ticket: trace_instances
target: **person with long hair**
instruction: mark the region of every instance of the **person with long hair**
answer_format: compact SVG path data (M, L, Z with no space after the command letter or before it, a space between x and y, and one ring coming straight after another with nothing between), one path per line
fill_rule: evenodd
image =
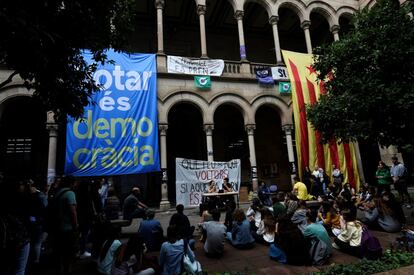
M262 212L262 216L263 218L260 222L258 229L254 232L252 234L257 243L261 243L267 245L269 245L274 242L275 232L276 226L276 222L271 212L268 208L263 208L261 212Z
M106 239L102 247L97 260L97 271L103 274L110 275L111 271L115 258L116 252L122 244L119 239L120 229L112 226L108 230L108 234Z
M332 245L334 248L339 249L345 253L358 257L362 256L361 255L361 241L363 228L361 223L356 220L356 215L350 210L346 209L341 212L341 224L342 230L340 234L334 239L334 243Z
M253 247L254 239L251 233L250 229L250 225L243 210L241 209L236 209L234 212L234 219L232 228L232 232L227 232L227 239L234 247L239 248L249 248Z

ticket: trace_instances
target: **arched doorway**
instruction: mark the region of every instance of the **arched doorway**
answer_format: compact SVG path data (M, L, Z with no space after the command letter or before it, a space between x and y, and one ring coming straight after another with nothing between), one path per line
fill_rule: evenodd
M330 31L329 23L328 22L324 16L320 13L316 12L312 12L310 16L311 23L310 30L312 46L314 48L330 44L334 41L333 35Z
M168 189L169 198L170 202L176 202L175 189L175 158L184 158L200 160L207 160L206 140L206 136L203 129L203 120L202 115L199 109L190 103L180 103L173 106L169 112L168 117L167 147Z
M250 171L249 148L243 117L241 111L235 106L227 104L223 104L217 108L214 114L214 131L213 135L214 153L214 160L219 161L229 161L233 159L241 159L241 185L250 186L251 178Z
M305 37L303 29L301 27L301 23L299 17L296 12L288 7L281 7L278 12L279 16L278 28L280 40L281 49L286 50L299 52L303 53L307 53Z
M286 142L282 128L279 114L276 109L268 105L264 105L257 110L255 118L256 123L255 140L256 154L259 180L263 180L267 183L277 184L279 189L284 190L290 190L290 171Z
M5 178L11 181L32 178L39 180L46 180L47 165L48 157L48 145L49 137L46 128L46 112L40 103L36 99L29 97L17 97L8 100L4 103L0 120L0 171L4 174Z

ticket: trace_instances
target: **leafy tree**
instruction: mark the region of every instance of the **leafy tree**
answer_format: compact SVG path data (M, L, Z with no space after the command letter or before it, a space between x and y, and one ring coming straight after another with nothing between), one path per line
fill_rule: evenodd
M14 77L18 75L23 79L26 87L34 90L34 96L40 99L47 109L62 117L68 114L74 117L82 116L84 106L88 104L92 94L100 89L92 80L93 73L96 69L96 65L87 65L82 56L82 49L90 49L94 56L94 60L99 64L107 61L104 49L111 47L118 50L123 48L126 41L126 34L133 30L132 25L134 14L131 0L42 0L38 1L12 0L3 0L0 5L0 64L11 72L8 78L0 84L0 89L12 82Z
M378 0L376 5L370 9L366 8L356 13L354 20L355 29L333 44L317 49L314 58L314 67L319 73L319 80L327 80L325 85L327 94L322 96L317 104L307 107L308 118L315 128L321 132L325 142L334 137L344 140L368 139L376 141L385 146L394 145L407 148L414 144L414 20L408 16L411 5L398 6L398 1L384 0Z

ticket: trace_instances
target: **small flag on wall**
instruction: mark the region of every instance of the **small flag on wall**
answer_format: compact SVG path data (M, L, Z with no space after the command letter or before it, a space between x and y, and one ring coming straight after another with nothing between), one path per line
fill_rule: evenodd
M195 86L200 89L207 89L211 88L211 80L210 76L194 76L194 78Z
M280 94L289 94L287 95L291 94L291 83L289 82L279 82L279 90Z

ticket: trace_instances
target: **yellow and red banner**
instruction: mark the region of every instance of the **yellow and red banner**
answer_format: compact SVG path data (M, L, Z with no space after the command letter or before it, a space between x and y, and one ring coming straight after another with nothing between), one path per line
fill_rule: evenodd
M339 168L344 177L344 183L348 183L356 189L359 189L360 181L354 143L338 143L334 140L328 144L321 144L321 134L315 130L307 119L306 108L306 104L315 104L318 100L320 95L326 93L323 81L317 82L317 72L312 68L313 60L312 55L287 51L282 51L285 63L287 67L291 82L293 110L294 116L297 155L298 159L298 171L301 178L305 167L308 167L312 171L316 165L321 168L330 176L332 173L332 164Z

